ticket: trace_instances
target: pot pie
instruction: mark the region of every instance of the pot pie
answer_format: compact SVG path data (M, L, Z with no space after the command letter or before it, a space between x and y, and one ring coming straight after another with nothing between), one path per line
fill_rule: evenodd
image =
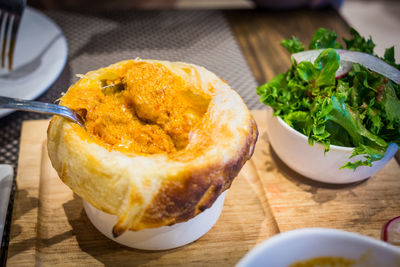
M70 87L60 100L60 105L66 106L79 112L85 120L86 130L78 125L58 116L53 116L48 129L48 149L51 162L61 178L73 191L99 210L117 216L118 220L113 229L113 236L118 236L127 230L135 231L147 228L154 228L187 221L211 206L220 194L229 187L243 165L252 156L258 133L256 123L240 96L224 81L203 67L185 63L137 59L123 61L80 76L80 80Z

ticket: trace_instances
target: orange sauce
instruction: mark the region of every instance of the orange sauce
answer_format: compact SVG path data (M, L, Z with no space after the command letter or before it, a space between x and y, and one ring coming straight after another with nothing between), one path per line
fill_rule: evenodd
M196 94L194 88L187 84L185 80L174 74L167 68L161 64L152 64L144 62L131 62L115 69L107 69L100 73L98 79L83 78L70 88L61 100L61 104L76 110L82 114L86 120L85 124L89 134L97 144L101 145L110 150L117 150L123 152L144 154L171 153L185 148L189 141L189 133L199 122L207 110L211 97Z
M289 266L290 267L348 267L352 266L356 263L354 260L348 259L341 257L318 257L310 259L303 261L294 263Z

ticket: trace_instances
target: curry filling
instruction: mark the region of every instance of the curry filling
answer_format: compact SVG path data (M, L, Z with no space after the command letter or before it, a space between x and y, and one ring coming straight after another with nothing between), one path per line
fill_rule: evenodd
M83 77L73 86L68 91L61 99L61 104L77 111L86 119L85 124L89 134L95 142L105 147L109 150L140 154L171 153L185 148L189 141L189 134L206 112L210 101L210 96L206 95L189 84L182 78L173 73L163 65L158 63L134 62L132 61L116 68L99 70L96 79Z

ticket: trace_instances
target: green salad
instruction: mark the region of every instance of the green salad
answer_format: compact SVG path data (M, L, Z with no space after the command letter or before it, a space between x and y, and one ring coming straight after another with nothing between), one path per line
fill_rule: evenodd
M303 61L298 64L292 57L292 65L288 71L277 76L267 83L257 88L257 93L260 97L260 101L273 108L275 116L279 116L290 126L307 136L310 146L315 142L323 144L327 153L331 144L354 148L351 158L357 155L364 155L363 159L353 162L347 162L342 168L355 169L360 166L372 166L372 162L383 158L390 143L400 144L400 86L383 76L355 63L347 74L339 78L335 78L340 62L340 58L335 49L343 49L373 54L374 44L370 37L368 41L352 28L350 32L352 37L348 40L343 38L344 48L337 40L337 34L321 27L315 34L307 48L311 49L324 49L314 62ZM282 41L282 45L292 54L305 50L305 46L294 36L292 39ZM385 50L382 60L400 70L400 65L395 63L394 54L394 47Z

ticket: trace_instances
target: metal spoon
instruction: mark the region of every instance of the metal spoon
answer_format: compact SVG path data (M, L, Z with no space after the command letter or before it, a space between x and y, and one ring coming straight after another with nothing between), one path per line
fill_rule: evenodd
M68 119L76 123L82 127L86 130L84 119L75 111L63 106L41 102L28 100L19 99L0 96L0 108L7 109L12 109L17 110L28 111L58 115Z

